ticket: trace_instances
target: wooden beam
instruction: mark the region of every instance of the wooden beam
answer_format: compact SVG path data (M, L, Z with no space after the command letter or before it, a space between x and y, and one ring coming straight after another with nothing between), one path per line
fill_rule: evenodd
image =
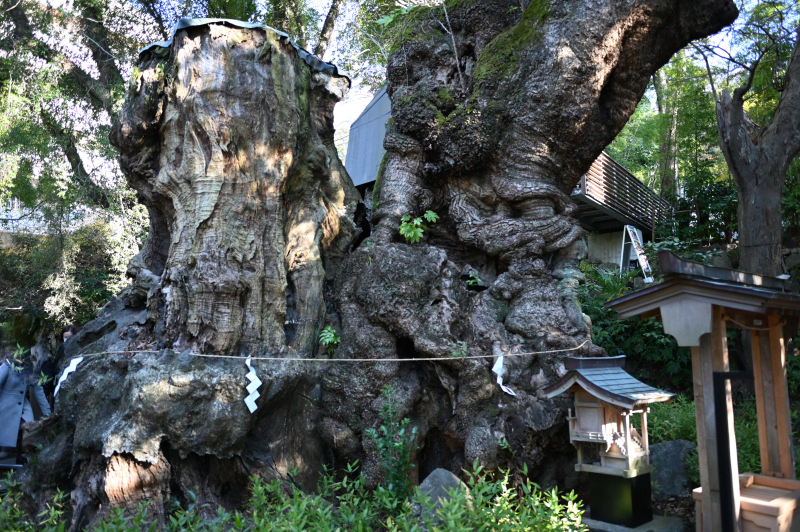
M713 496L712 491L714 487L709 476L709 468L713 474L717 469L715 457L709 467L709 430L714 432L713 414L707 423L706 412L706 390L708 390L708 402L713 406L712 388L713 382L708 382L709 386L705 386L704 374L709 372L704 370L703 363L705 358L710 370L710 334L704 334L700 340L701 346L691 346L693 387L696 416L696 424L698 443L698 454L700 474L700 482L703 490L701 502L698 506L703 517L697 516L697 532L715 532L711 517L719 507L718 500L718 482L714 482L717 492L717 504L715 508L712 502ZM706 356L702 356L705 350ZM714 451L713 456L717 456Z
M775 418L777 426L777 437L779 444L779 470L783 478L794 479L795 473L791 424L791 419L786 367L785 348L780 316L770 315L768 319L770 352L772 361L772 378L774 385L774 398Z
M761 331L751 329L750 333L753 364L754 381L758 429L761 470L763 474L768 475L772 474L772 469L770 455L775 453L770 453L769 442L775 440L774 436L768 435L774 425L768 422L768 415L766 405L770 401L766 394L771 396L772 390L771 365L769 359L769 352L763 355L761 347L763 340ZM764 367L768 368L765 373Z
M756 401L759 435L759 443L762 474L777 477L791 479L795 479L793 449L791 433L790 408L786 378L786 362L782 328L780 324L781 317L776 315L762 316L763 326L770 330L751 330Z
M729 362L727 346L726 327L721 307L714 306L712 312L712 325L710 333L703 334L700 338L700 346L692 346L692 368L698 442L698 453L702 491L702 520L698 519L698 532L716 532L722 530L721 517L719 472L718 461L718 438L716 432L713 393L714 388L713 375L714 371L729 371ZM733 411L730 382L726 380L726 404L730 442L730 456L737 457L736 444L733 429ZM735 521L737 525L737 530L741 530L740 513L740 500L738 476L738 462L732 459L731 468L731 480L734 492Z

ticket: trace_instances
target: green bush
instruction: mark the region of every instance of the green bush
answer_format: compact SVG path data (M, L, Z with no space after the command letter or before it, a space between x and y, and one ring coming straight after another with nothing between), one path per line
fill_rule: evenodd
M658 443L680 439L697 442L695 410L695 403L683 396L679 396L670 403L657 403L650 405L650 413L648 417L648 432L650 444ZM739 468L739 472L760 472L761 468L756 408L754 400L748 400L734 405L734 424ZM697 455L693 454L689 466L690 475L695 485L699 485L699 467ZM795 440L800 434L795 431ZM800 463L796 459L796 468ZM800 476L800 468L796 472Z
M366 434L374 443L380 457L385 476L386 488L392 497L399 499L407 497L411 493L410 478L410 471L414 466L411 458L412 454L416 449L413 445L417 431L416 426L406 433L410 420L406 418L400 419L395 398L395 391L390 385L381 390L384 400L380 416L383 422L379 429L367 429Z
M786 363L788 387L790 396L795 397L800 396L800 356L798 356L798 352L800 352L797 347L792 352L787 349ZM800 335L793 340L793 346L800 346Z
M680 439L697 442L695 410L694 402L684 396L680 395L668 403L656 403L649 405L650 411L648 418L648 430L649 442L653 444Z
M643 247L655 278L662 278L658 257L659 252L665 250L671 251L679 257L683 259L701 263L707 265L711 265L715 257L723 253L722 250L703 247L701 240L695 239L680 239L674 236L670 236L656 242L647 242Z
M52 325L70 323L83 323L92 319L109 298L127 284L125 273L127 263L137 250L136 236L122 230L113 230L110 224L97 220L73 231L46 235L14 234L11 246L0 248L0 320L6 322L21 314L34 315L44 319Z
M481 470L476 460L472 472L467 472L468 493L462 490L452 490L450 499L437 508L435 502L408 484L414 431L406 433L408 418L400 421L392 387L384 390L383 425L371 434L386 469L386 484L375 489L368 489L364 478L353 464L347 467L339 481L328 468L323 475L316 494L306 494L295 485L288 486L277 479L268 483L254 477L251 482L251 500L245 511L228 512L219 507L215 514L205 507L198 508L195 494L189 492L190 502L185 508L174 502L165 528L170 532L198 531L215 532L319 531L326 532L346 530L362 532L378 530L390 532L461 531L481 530L504 531L533 530L545 532L578 532L588 530L581 522L581 511L574 493L560 494L554 489L544 491L528 479L527 466L520 472L525 481L511 483L509 471L501 471L498 477ZM34 520L22 510L20 490L9 473L7 479L8 493L0 496L0 521L8 532L63 532L68 525L63 506L65 495L59 493L51 506ZM105 521L96 523L91 530L95 532L155 532L157 525L149 516L146 504L140 504L135 515L126 515L119 509L112 511Z
M258 479L252 480L250 504L245 511L228 512L219 507L215 513L206 508L198 508L194 495L186 508L174 504L165 529L170 532L199 531L211 532L234 531L258 532L277 531L300 531L331 532L341 530L360 531L415 532L427 529L432 532L490 530L497 532L527 530L547 532L578 532L588 530L581 522L581 512L574 493L563 495L554 490L543 490L527 479L514 488L507 471L496 478L481 470L476 463L474 472L467 475L468 494L458 490L451 492L451 498L436 509L433 501L417 489L409 499L397 500L386 490L368 490L363 477L351 466L342 480L336 480L330 471L324 475L317 494L307 494L296 488L288 488L279 481L264 482ZM63 532L69 526L63 507L64 495L37 519L30 519L21 508L21 495L12 480L10 492L0 497L0 522L6 532ZM141 504L134 516L125 516L121 510L114 510L105 521L96 523L90 530L94 532L138 532L159 530L149 516L146 504Z

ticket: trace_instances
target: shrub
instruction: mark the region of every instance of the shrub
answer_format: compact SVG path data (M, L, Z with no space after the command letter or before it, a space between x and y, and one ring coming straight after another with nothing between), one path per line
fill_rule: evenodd
M715 257L723 253L721 250L703 247L701 241L696 239L681 239L674 237L667 237L657 242L649 242L644 244L643 248L650 264L654 277L658 278L662 277L658 257L659 252L665 250L671 251L683 259L701 263L707 265L711 265Z
M655 403L650 405L650 413L648 417L648 436L651 444L680 439L697 442L695 410L694 403L685 396L679 395L669 403Z
M410 215L404 215L401 219L401 224L399 230L400 233L410 245L419 242L424 235L424 231L430 230L423 222L423 217L429 223L435 223L439 220L439 216L434 212L429 210L421 217L414 218L412 219Z
M410 420L406 418L400 419L396 403L394 390L390 385L381 390L385 401L380 414L383 424L377 429L368 429L365 434L374 442L383 466L387 491L394 497L398 499L407 497L411 491L409 472L414 466L411 459L413 453L416 449L413 445L418 428L413 427L410 432L406 432Z
M575 493L559 494L556 489L542 490L528 479L526 465L520 472L525 481L511 483L509 471L503 471L496 477L482 470L476 461L471 472L467 473L468 494L462 490L450 491L450 498L437 509L434 501L416 489L411 491L408 476L414 431L406 436L407 419L399 420L392 387L384 388L383 424L373 435L385 466L393 465L394 473L387 472L388 485L371 491L355 465L347 466L340 481L326 468L316 494L306 494L295 485L288 486L277 480L266 482L257 478L252 478L250 502L245 511L228 512L219 507L215 515L206 508L198 508L195 494L189 492L190 503L184 508L174 502L165 529L170 532L198 531L215 532L298 531L305 530L327 532L346 530L358 531L417 532L423 530L434 532L484 530L501 531L534 530L544 532L583 532L588 528L580 523L582 514ZM10 473L7 478L8 492L0 497L0 521L8 532L63 532L69 523L62 506L66 496L59 492L53 504L35 520L30 519L21 506L22 496ZM93 532L155 532L157 525L148 515L147 504L140 504L135 515L126 515L122 509L113 510L105 521L94 523Z
M509 531L534 530L543 532L570 531L584 531L589 529L581 523L582 512L579 507L574 492L564 495L559 495L556 489L542 490L527 478L516 490L509 485L509 473L502 471L499 479L493 480L475 462L473 473L468 473L469 494L458 489L450 493L451 498L444 502L434 518L425 520L428 530L469 532L475 530ZM429 505L431 502L420 498L419 492L416 497ZM527 477L527 468L523 468L522 475Z
M92 319L109 298L126 284L125 271L128 262L137 249L134 241L136 237L123 231L115 231L106 222L96 221L73 231L47 235L15 234L11 245L0 249L0 302L4 308L14 311L0 313L0 319L7 320L15 313L39 313L52 323L82 323Z
M330 326L326 326L320 333L319 337L319 341L322 346L325 347L328 355L332 356L335 350L336 346L340 343L341 339L336 332L334 328Z
M288 488L279 481L265 482L256 478L252 480L250 502L246 510L229 512L219 507L215 513L199 507L192 492L186 509L174 504L165 529L170 532L199 531L213 532L246 531L313 531L332 532L337 530L402 532L421 531L423 527L432 532L485 530L502 531L534 530L545 532L579 532L588 530L581 522L581 512L575 493L559 494L556 489L542 490L528 479L513 488L508 471L495 478L475 465L475 471L467 475L468 494L462 490L451 491L451 498L436 509L433 501L417 489L409 499L397 500L386 490L369 490L354 466L348 467L343 480L336 480L330 470L324 474L317 494L307 494L295 487ZM21 508L21 494L11 481L11 490L0 498L0 521L7 532L63 532L69 525L63 507L64 494L36 519L30 519ZM159 529L149 514L147 504L140 504L135 515L127 515L121 510L112 511L105 521L96 523L90 530L94 532L154 532ZM420 507L429 510L419 514Z
M695 411L695 403L683 396L679 396L670 403L657 403L650 405L650 413L648 417L648 428L649 440L651 444L680 439L697 442ZM756 408L754 400L748 400L734 405L734 424L739 468L739 472L760 472L761 468ZM688 467L692 481L695 485L699 485L699 467L696 452L692 457ZM794 436L796 438L800 435L796 430ZM796 467L800 464L796 459Z

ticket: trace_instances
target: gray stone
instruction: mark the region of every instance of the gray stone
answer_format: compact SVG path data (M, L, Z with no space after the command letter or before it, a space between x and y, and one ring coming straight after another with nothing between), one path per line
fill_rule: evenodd
M733 268L731 259L726 252L716 256L712 259L712 266L725 268L729 269Z
M790 270L799 266L800 266L800 251L794 249L793 252L789 254L785 257L785 265L787 270Z
M589 527L590 532L687 532L691 530L691 526L684 520L678 517L670 516L654 516L653 520L635 528L631 528L599 521L584 517L581 521Z
M467 498L471 499L467 485L451 472L442 468L437 468L428 475L419 487L421 493L432 500L432 504L428 506L416 505L416 514L423 522L428 521L436 522L438 520L435 516L436 511L442 506L444 502L450 500L450 492L457 489L464 490L467 494Z
M687 494L689 490L688 457L689 453L695 450L695 443L684 440L676 440L650 445L650 462L654 469L652 476L653 482L653 493L655 497L682 496Z
M468 486L455 475L451 472L443 468L437 468L428 475L419 487L421 492L433 500L438 503L440 499L445 501L450 499L449 492L455 489L462 489L468 492Z

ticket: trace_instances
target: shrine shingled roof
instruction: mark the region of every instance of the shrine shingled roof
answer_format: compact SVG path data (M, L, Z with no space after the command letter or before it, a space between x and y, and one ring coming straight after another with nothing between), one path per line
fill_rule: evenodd
M574 391L576 387L580 387L598 399L626 409L632 409L638 405L644 405L656 402L665 402L671 400L674 394L652 387L634 378L623 369L625 356L617 357L577 358L570 357L566 361L567 373L558 381L544 390L547 397L552 397L568 391Z

